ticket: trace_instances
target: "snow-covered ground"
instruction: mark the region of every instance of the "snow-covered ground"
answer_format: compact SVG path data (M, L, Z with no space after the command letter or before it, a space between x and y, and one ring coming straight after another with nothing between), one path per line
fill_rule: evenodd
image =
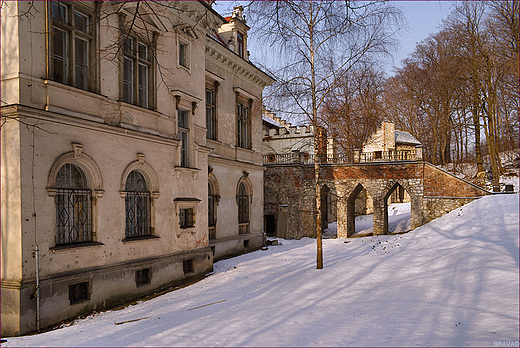
M519 195L486 196L406 234L349 239L324 239L324 269L315 269L316 240L307 238L300 240L281 240L282 245L215 263L214 274L195 284L116 311L108 311L75 321L73 325L38 335L10 338L2 346L242 346L475 346L518 345L519 335Z
M397 233L410 231L411 227L411 202L406 203L393 203L388 206L388 229L390 233ZM373 214L361 215L355 218L355 232L359 235L365 235L373 232ZM332 222L328 224L328 228L323 233L324 238L333 238L337 236L337 222Z

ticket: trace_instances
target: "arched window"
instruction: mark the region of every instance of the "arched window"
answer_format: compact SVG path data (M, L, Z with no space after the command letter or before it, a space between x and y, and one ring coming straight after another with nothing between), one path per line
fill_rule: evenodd
M143 237L151 235L150 220L150 193L146 182L142 174L135 170L132 170L129 174L126 180L125 190L126 192L125 199L126 221L125 236L127 239Z
M249 234L249 221L250 201L246 186L242 181L239 185L237 197L238 205L238 216L239 230L239 234Z
M56 215L56 245L72 244L88 242L92 242L92 228L91 199L92 195L87 182L85 175L79 167L70 163L65 163L59 170L56 176L55 186L56 192L54 197L55 201Z
M218 199L218 196L211 182L208 182L208 224L209 240L216 239L216 226L217 218L216 211L217 213L216 207Z

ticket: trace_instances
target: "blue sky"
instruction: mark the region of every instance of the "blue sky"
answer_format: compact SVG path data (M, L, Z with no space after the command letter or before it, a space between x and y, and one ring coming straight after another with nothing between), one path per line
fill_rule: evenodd
M401 10L408 24L406 29L397 37L400 43L399 51L393 53L393 62L389 61L387 66L390 70L394 67L401 67L400 62L414 51L416 44L422 40L426 39L429 35L437 32L443 20L453 11L454 1L442 1L438 0L418 1L403 1L392 1L393 4ZM213 7L222 15L229 15L232 11L233 4L238 3L235 1L227 1L217 0ZM254 47L249 47L252 57L259 56Z

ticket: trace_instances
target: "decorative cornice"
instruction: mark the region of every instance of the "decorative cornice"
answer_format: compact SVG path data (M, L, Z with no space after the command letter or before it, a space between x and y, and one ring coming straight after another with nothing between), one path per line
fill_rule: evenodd
M274 79L250 63L237 56L235 58L235 53L231 52L226 48L221 46L219 43L208 37L206 48L205 47L206 56L214 59L230 68L235 74L241 75L255 83L263 88L273 83Z

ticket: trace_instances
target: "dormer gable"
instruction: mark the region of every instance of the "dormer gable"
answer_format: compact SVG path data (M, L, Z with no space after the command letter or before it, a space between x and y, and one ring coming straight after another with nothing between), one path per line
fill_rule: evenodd
M227 47L241 57L247 60L249 59L249 54L247 48L247 34L250 27L246 24L246 20L243 14L243 6L236 6L231 16L224 18L227 22L218 29L218 33L225 42Z

